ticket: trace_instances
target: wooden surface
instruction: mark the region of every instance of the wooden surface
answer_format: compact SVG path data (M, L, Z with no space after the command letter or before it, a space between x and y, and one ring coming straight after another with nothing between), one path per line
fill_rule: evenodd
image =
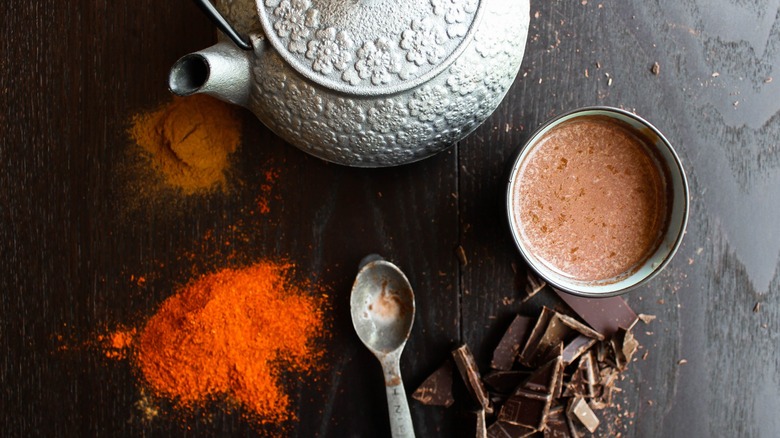
M167 101L166 73L177 57L211 44L214 30L190 2L8 1L1 3L0 110L0 432L4 436L254 436L265 432L216 406L191 419L168 414L146 422L138 410L143 388L130 363L106 359L98 350L84 346L102 331L141 323L194 269L227 264L222 248L237 235L232 225L242 221L246 240L230 249L246 258L285 257L332 289L332 337L328 343L327 370L315 381L298 383L291 392L299 419L290 432L296 436L389 436L379 365L352 334L347 297L361 256L377 251L404 269L416 291L418 315L401 364L408 391L413 389L461 342L468 342L484 367L500 334L520 306L526 267L512 244L504 219L503 192L509 158L537 126L550 117L583 105L611 105L633 110L654 123L673 142L685 165L691 185L691 214L687 235L675 260L657 279L626 297L636 311L659 316L638 338L649 356L631 365L620 398L624 436L704 437L713 436L772 437L780 436L780 229L780 0L532 1L531 31L521 72L498 111L470 137L446 152L419 163L391 169L359 170L324 163L284 144L246 112L243 145L237 154L229 195L139 197L132 142L125 133L132 114ZM452 436L459 427L457 412L410 404L418 436ZM269 165L279 169L269 214L248 215ZM147 275L143 287L130 280L132 275ZM461 246L469 263L462 265L455 252ZM660 75L649 72L654 61L660 64Z

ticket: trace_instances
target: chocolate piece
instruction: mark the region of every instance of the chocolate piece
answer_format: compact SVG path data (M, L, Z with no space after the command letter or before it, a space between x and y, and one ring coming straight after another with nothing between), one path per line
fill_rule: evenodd
M549 410L552 399L551 395L540 393L522 388L518 388L516 391L506 402L499 413L498 420L515 425L523 426L537 430L543 428L546 416Z
M600 422L595 414L588 405L583 398L577 397L569 401L567 412L568 416L573 419L575 418L592 433L596 430Z
M535 275L533 273L529 272L527 276L527 282L525 290L527 295L523 300L523 302L527 301L534 296L539 292L546 286L546 282Z
M487 429L487 438L523 438L531 436L537 432L534 429L501 421L499 420L494 423Z
M627 330L620 328L612 339L611 344L615 357L615 363L620 370L624 370L631 360L639 345L633 336L630 330Z
M620 328L628 328L637 320L637 316L633 311L621 297L594 298L585 298L565 293L553 288L559 297L581 318L592 328L607 338L611 337Z
M564 348L562 355L562 359L565 365L568 365L572 363L581 355L596 343L596 339L591 338L584 335L579 335L570 341Z
M563 407L561 405L551 408L545 425L544 434L544 438L568 438L572 437Z
M559 357L550 361L531 375L527 381L523 384L523 388L529 390L548 394L552 394L559 378L559 374L563 374L563 366L561 358Z
M521 363L532 367L558 355L557 352L551 352L551 349L557 347L559 343L564 343L579 335L581 335L599 340L603 340L603 336L599 333L593 330L571 317L552 311L547 311L552 313L541 336L533 344L531 337L520 357Z
M488 436L484 410L481 409L476 411L468 411L461 414L464 419L463 423L465 427L459 429L459 433L456 435L466 438L487 438Z
M510 394L525 381L527 380L531 373L528 371L495 371L488 374L483 377L483 382L489 386L494 390L500 393Z
M499 343L494 352L491 364L492 369L505 370L510 370L523 344L528 336L531 325L532 319L530 318L518 315L512 322Z
M595 365L592 353L588 352L580 358L577 371L584 386L585 391L581 395L584 397L591 398L595 397L595 386L596 382L595 371Z
M563 323L573 330L577 332L582 335L599 340L603 340L604 336L598 332L594 330L577 320L569 316L558 313L554 315Z
M425 405L450 407L454 402L452 390L452 363L448 360L426 379L417 389L412 395L412 397Z
M487 393L481 380L481 377L473 356L466 344L451 352L456 365L468 391L475 401L484 409L489 413L493 413Z
M518 358L519 362L524 365L531 367L535 367L532 363L532 358L536 356L536 352L539 347L539 343L547 328L549 322L555 312L545 306L542 311L533 329L530 334L526 343Z

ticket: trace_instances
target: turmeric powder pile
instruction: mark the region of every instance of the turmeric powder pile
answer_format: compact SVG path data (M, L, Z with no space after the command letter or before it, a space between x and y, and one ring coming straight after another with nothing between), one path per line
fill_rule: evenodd
M241 126L240 113L234 106L205 95L194 95L187 97L174 97L172 101L150 112L136 114L132 119L131 136L148 156L154 169L158 171L167 185L180 189L186 195L210 191L216 188L226 186L225 172L228 168L230 156L238 147L241 141Z

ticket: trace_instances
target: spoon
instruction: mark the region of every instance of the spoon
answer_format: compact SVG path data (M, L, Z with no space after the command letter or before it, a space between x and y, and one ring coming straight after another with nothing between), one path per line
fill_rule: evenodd
M410 334L413 323L415 310L414 294L407 278L398 267L376 255L369 255L362 260L351 293L350 304L352 320L356 332L363 343L380 361L383 371L386 389L392 436L396 438L414 437L414 431L399 365L402 351Z

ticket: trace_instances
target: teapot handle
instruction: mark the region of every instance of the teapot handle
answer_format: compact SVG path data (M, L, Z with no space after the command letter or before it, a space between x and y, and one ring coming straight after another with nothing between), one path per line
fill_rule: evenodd
M236 44L240 48L244 50L252 50L253 48L250 42L237 33L234 29L209 0L194 0L196 4L214 24Z

